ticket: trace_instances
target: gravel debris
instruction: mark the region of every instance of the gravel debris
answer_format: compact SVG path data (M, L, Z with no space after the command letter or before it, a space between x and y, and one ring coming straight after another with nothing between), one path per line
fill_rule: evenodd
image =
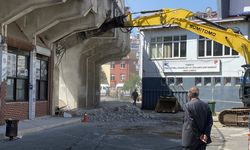
M136 122L148 119L152 119L152 117L148 114L144 113L141 109L136 106L135 106L130 103L109 102L104 102L102 103L101 103L100 107L95 109L91 109L87 110L87 109L78 110L77 113L78 115L82 115L85 113L87 113L89 117L91 122L95 121L102 122L111 122L115 121L130 122Z

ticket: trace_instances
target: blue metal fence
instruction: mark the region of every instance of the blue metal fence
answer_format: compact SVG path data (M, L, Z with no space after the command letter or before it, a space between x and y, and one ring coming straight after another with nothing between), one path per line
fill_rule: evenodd
M165 97L171 96L175 96L176 97L178 101L181 106L182 107L187 101L187 91L176 91L160 89L143 89L142 92L142 109L148 109L152 110L155 109L158 99L159 101L160 96Z

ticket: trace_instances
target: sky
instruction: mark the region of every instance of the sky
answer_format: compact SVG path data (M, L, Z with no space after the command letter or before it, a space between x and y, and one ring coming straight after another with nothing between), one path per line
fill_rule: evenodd
M205 11L207 7L211 7L213 11L216 11L217 9L217 0L125 0L125 5L129 7L130 7L130 12L136 12L148 10L156 10L164 8L169 8L174 9L181 8L189 10L193 12L202 11L200 12L205 12ZM132 30L132 34L136 35L138 30L136 28ZM138 16L136 15L132 16L134 17Z
M131 12L136 12L148 10L155 10L165 8L173 8L171 9L181 8L189 10L193 12L195 12L200 11L205 12L206 8L209 7L211 7L215 12L217 9L217 0L125 0L125 5L129 7Z

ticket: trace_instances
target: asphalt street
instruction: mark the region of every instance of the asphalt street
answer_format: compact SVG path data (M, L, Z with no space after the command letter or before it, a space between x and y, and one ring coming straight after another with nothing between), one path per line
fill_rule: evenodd
M13 141L8 141L7 139L1 140L0 145L0 149L7 150L80 150L84 149L89 150L140 150L152 150L181 149L179 137L174 134L169 133L172 131L165 131L161 133L156 131L153 135L154 129L149 128L145 122L144 127L140 125L131 127L122 127L122 126L113 128L112 124L108 124L98 125L89 123L87 124L78 123L76 124L70 125L57 128L54 128L25 135L21 138Z

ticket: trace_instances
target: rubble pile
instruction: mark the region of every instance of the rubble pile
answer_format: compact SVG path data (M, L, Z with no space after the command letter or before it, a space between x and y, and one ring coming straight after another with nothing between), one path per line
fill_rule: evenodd
M87 113L89 117L91 122L95 121L104 122L121 121L130 122L134 122L141 121L147 119L151 119L150 115L145 113L139 108L130 104L124 104L126 105L118 106L106 106L104 105L97 109L85 110L86 111L84 113L82 109L82 114Z

